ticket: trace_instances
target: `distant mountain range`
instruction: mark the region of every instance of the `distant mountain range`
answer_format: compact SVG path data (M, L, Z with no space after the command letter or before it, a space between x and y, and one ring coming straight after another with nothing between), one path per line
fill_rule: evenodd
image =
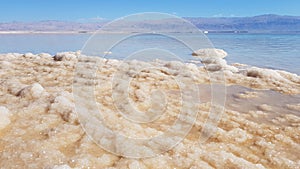
M256 33L263 32L295 32L300 33L300 16L286 16L274 15L270 14L268 15L263 15L251 17L213 17L209 18L199 17L183 17L195 25L201 30L209 32L236 32L234 33L243 32ZM0 31L11 31L19 32L17 31L36 32L78 32L83 33L96 31L110 21L88 22L82 23L84 22L46 21L40 21L38 22L16 22L0 23ZM155 26L155 29L166 29L165 24L170 24L170 27L177 28L178 24L172 22L171 20L164 20L155 21L156 25L162 25L157 23L164 23L164 27L159 28ZM138 29L135 26L135 29L129 28L126 31L146 29L152 26L151 24L147 23L139 22ZM126 28L126 23L123 23L117 26L125 26Z
M260 32L300 32L300 16L286 16L274 15L268 14L270 15L263 15L251 17L230 17L208 18L192 18L190 17L184 18L190 21L197 26L200 30L221 31L237 31Z

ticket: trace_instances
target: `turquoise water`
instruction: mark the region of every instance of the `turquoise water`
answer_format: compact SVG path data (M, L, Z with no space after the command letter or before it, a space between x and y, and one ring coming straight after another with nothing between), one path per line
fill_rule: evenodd
M237 62L255 66L284 70L295 73L300 74L300 34L207 34L207 36L214 46L225 50L229 54L226 59L229 63L233 63ZM12 52L23 53L29 52L34 53L39 53L44 52L53 54L64 51L74 51L81 50L85 43L91 35L89 34L0 34L0 53L8 53ZM177 55L182 59L186 60L191 59L191 50L173 40L159 36L148 35L146 36L132 38L124 43L112 49L112 55L109 57L123 58L132 53L147 48L161 48ZM183 34L181 35L192 42L198 43L197 41L193 41L197 38L192 34ZM104 34L107 42L115 36L120 36L116 34ZM208 47L199 43L199 48Z

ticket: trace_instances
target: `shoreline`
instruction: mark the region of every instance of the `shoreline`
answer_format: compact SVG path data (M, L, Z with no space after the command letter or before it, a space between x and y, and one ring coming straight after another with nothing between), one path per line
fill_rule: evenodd
M300 74L297 73L292 71L287 70L283 68L279 68L267 66L266 67L251 65L243 63L233 62L231 63L227 63L233 66L244 67L244 68L257 67L263 69L265 69L277 71L281 71L285 72L299 76L300 76ZM45 54L54 57L57 52L55 53L40 52L34 53L29 52L25 53L17 52L9 52L7 53L3 52L5 53L0 53L0 55L5 55L10 54L15 55L13 54L20 55L24 55L26 54L31 55L35 55L40 56L38 55L43 55ZM200 63L203 67L204 66L199 59L195 60L185 60L184 63L189 63L199 65ZM70 51L64 52L58 52L59 53L69 53L67 52L74 53L80 53L81 51L79 50L75 52ZM102 56L93 56L95 57L102 58ZM123 60L117 59L118 60L122 61Z

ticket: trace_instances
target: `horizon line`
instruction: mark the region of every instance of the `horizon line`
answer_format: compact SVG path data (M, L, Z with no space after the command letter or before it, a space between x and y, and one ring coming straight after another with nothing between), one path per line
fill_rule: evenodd
M68 22L84 23L91 22L103 22L112 21L119 18L123 18L121 17L119 17L114 19L102 18L93 17L91 18L81 18L73 20L55 19L48 19L25 21L20 20L4 21L0 21L0 23L6 23L21 22L25 23L32 22L44 22L49 21ZM292 17L300 17L300 15L289 15L281 14L268 13L264 14L261 14L249 16L181 16L173 15L182 18L207 18L211 19L218 18L247 18L263 16L273 16Z

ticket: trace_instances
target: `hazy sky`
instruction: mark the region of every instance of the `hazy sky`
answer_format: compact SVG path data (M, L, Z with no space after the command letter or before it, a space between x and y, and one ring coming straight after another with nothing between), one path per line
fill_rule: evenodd
M221 16L251 16L263 14L297 15L300 16L300 0L126 0L128 1L122 0L117 1L111 0L102 1L100 0L0 0L0 22L19 21L55 20L78 21L84 21L85 19L98 18L115 19L130 14L144 12L161 12L173 14L181 17L186 16L200 16L204 17Z

